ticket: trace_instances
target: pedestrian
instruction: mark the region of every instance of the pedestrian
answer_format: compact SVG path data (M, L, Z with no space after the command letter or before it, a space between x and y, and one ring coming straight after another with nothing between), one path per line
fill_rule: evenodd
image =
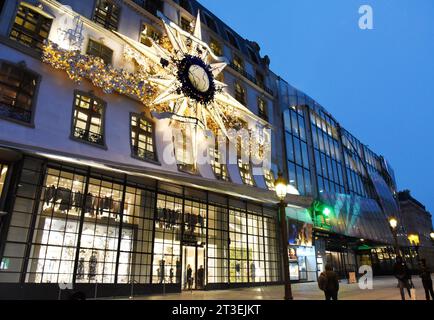
M329 263L325 267L325 272L321 273L318 279L318 285L321 290L324 291L326 301L327 300L338 300L339 282L337 274L333 271L333 269Z
M188 290L191 290L192 288L192 280L193 282L192 273L192 269L190 265L191 264L188 264L187 269L187 280Z
M197 276L198 288L203 289L204 287L204 274L205 272L203 266L201 265L197 272Z
M426 259L421 259L420 263L421 265L420 278L421 276L423 286L425 291L426 299L426 300L430 300L430 294L433 301L434 299L433 283L431 277L431 273L429 269L426 264Z
M400 290L401 298L403 300L405 300L405 296L404 289L406 289L410 299L411 297L411 291L410 280L411 278L410 273L407 266L403 260L401 256L397 256L396 261L394 267L394 275L398 280L398 286Z

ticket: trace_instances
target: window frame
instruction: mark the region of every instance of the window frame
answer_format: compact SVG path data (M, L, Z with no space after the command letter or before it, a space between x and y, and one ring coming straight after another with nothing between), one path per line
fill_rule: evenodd
M107 105L106 101L105 101L97 96L95 94L92 90L87 92L80 90L74 90L73 96L72 107L71 125L70 132L70 138L74 141L86 144L103 149L107 150L106 140L105 121ZM92 101L96 100L100 103L102 107L101 122L101 129L102 143L100 144L79 138L74 136L75 128L75 116L76 106L75 101L77 95L82 95L90 97Z
M34 122L36 111L38 96L42 76L38 73L28 68L24 61L16 63L14 62L3 59L0 59L0 65L6 63L22 69L35 77L36 85L35 83L34 93L31 106L31 112L30 121L28 122L0 115L0 119L8 121L33 128L35 127L35 122Z
M146 114L140 113L130 112L130 121L129 125L130 129L130 138L131 156L132 158L143 161L148 162L155 164L161 165L158 159L158 157L157 146L156 141L155 122L145 115ZM132 123L132 119L133 115L137 117L137 121L142 119L150 123L152 127L152 142L154 150L154 159L140 157L135 153L134 148L132 136L133 128ZM137 130L136 133L137 135Z
M240 46L238 40L234 34L233 33L233 32L227 29L225 31L228 42L230 45L238 50L240 50Z
M246 89L239 80L235 80L234 83L234 96L237 101L242 104L247 105L247 93ZM243 91L243 101L238 100L237 95L237 86L238 84Z
M92 15L92 22L93 22L99 25L105 29L109 31L118 31L119 29L120 22L121 18L121 12L122 14L121 7L115 1L109 0L95 0ZM96 16L97 10L100 10L98 6L99 1L104 1L108 2L113 6L107 11L111 14L107 14L105 19L104 20L104 24L99 23L101 22L96 21ZM116 28L114 29L110 28L111 25L110 22L113 15L113 7L116 7L118 11L117 18L116 22L117 22Z
M268 110L268 102L264 99L263 98L258 96L257 100L258 110L258 116L262 119L268 122L269 121ZM261 111L260 107L262 101L264 108L265 109Z
M113 58L114 50L113 50L100 41L95 40L89 36L86 48L86 54L92 56L101 58L106 65L113 65ZM90 46L92 42L98 44L102 48L104 47L110 50L111 52L110 62L109 63L103 58L99 55L93 54L89 52Z

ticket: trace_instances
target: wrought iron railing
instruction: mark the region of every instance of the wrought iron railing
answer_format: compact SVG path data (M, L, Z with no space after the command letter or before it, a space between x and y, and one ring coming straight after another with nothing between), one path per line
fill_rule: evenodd
M94 133L84 129L79 128L75 128L74 131L74 137L88 142L93 143L100 145L104 145L104 143L103 136L100 134Z
M24 122L30 123L32 114L31 111L18 107L2 103L0 103L0 116Z
M274 92L263 83L259 83L257 79L255 77L239 67L232 62L231 64L230 62L230 67L242 75L250 81L254 83L256 85L260 87L269 94L273 96L274 96Z

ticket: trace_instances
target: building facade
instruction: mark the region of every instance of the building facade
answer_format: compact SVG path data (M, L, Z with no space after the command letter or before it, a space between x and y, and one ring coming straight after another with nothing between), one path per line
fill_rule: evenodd
M19 1L5 0L0 7L0 205L1 219L0 242L0 283L2 298L25 297L58 298L60 282L69 284L91 296L145 294L177 291L190 288L208 290L241 286L277 284L282 282L282 247L273 180L280 168L289 180L286 215L288 222L290 272L292 281L314 281L326 263L331 263L343 278L363 264L371 264L377 274L389 272L394 257L393 242L387 219L389 215L399 215L393 170L384 158L377 155L348 132L321 105L288 84L269 69L270 58L261 56L258 43L244 39L196 1L172 0ZM328 215L319 214L319 206L331 208Z

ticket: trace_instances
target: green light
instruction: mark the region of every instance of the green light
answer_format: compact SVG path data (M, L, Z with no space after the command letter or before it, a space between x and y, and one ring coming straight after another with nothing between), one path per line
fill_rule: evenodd
M325 207L322 212L324 216L328 217L331 213L331 212L330 208L326 207Z

